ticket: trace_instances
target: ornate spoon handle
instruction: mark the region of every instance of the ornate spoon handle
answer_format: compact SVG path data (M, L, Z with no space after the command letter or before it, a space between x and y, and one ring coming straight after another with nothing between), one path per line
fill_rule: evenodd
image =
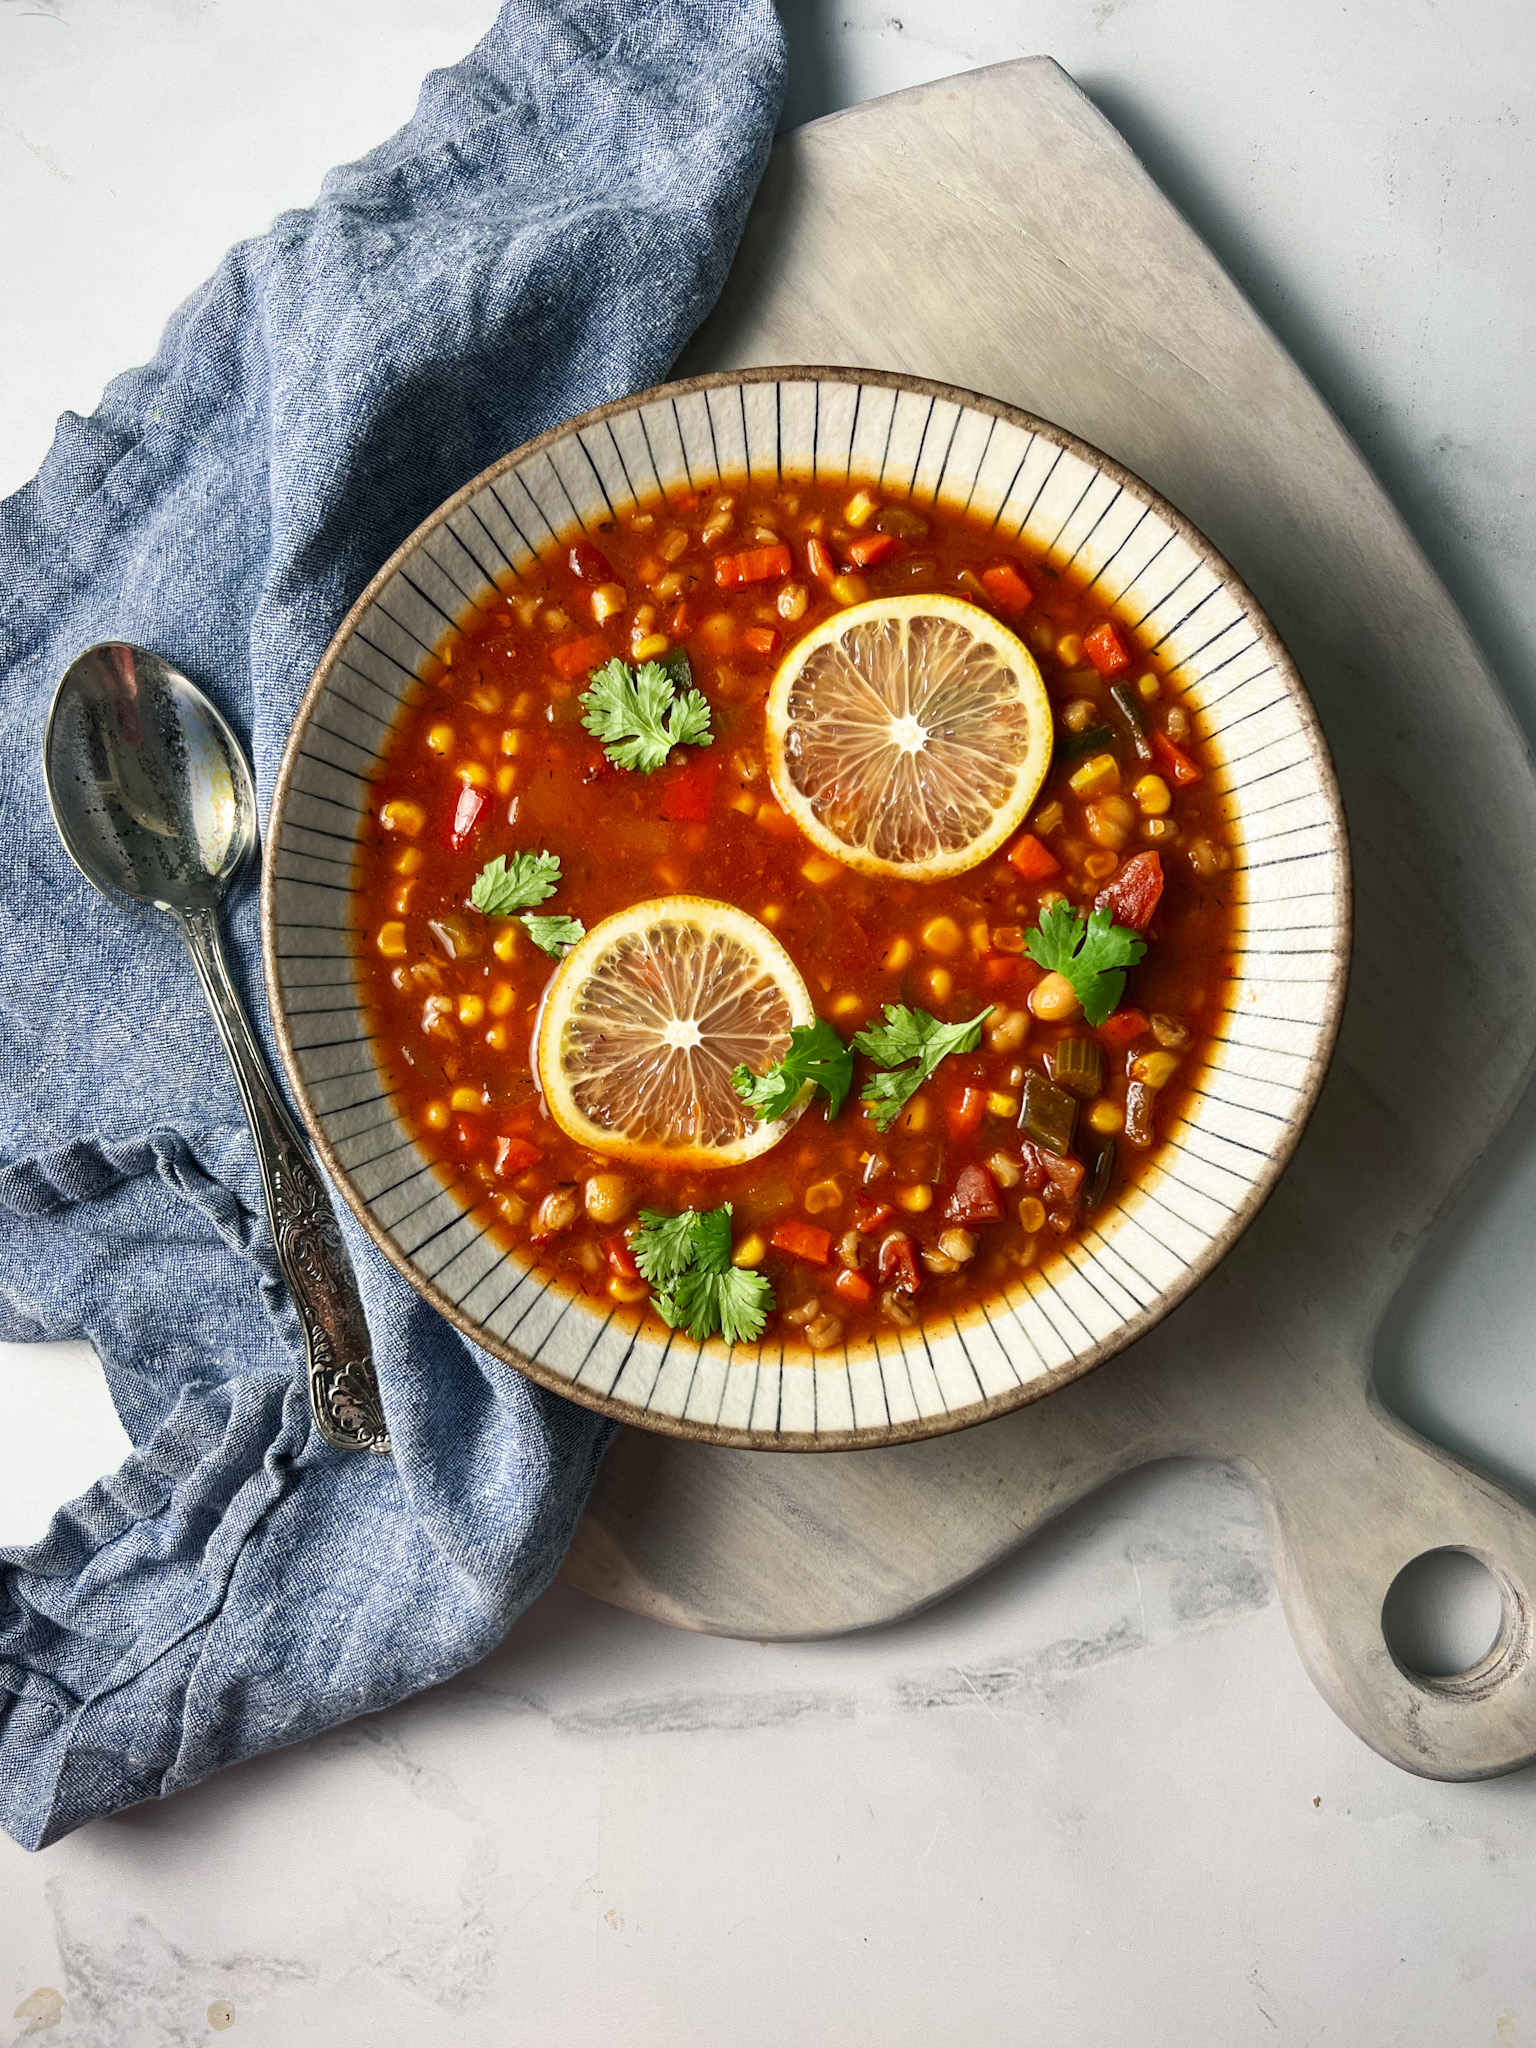
M371 1357L370 1341L352 1269L326 1191L262 1060L223 957L216 912L212 907L186 911L178 921L232 1064L256 1144L279 1263L305 1336L310 1397L315 1423L325 1441L336 1449L388 1452L390 1446Z

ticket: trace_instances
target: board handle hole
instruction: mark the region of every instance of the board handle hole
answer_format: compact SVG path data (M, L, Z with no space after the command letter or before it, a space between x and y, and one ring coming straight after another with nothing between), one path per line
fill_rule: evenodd
M1427 1551L1406 1564L1393 1580L1382 1607L1381 1624L1387 1646L1399 1668L1411 1679L1435 1691L1466 1695L1483 1692L1504 1681L1529 1652L1529 1621L1525 1602L1506 1574L1471 1550L1449 1547Z

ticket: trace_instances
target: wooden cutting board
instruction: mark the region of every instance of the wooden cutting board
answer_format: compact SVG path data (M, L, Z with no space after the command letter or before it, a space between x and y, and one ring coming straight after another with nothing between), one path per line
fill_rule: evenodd
M778 145L723 299L679 366L686 372L808 361L901 369L993 394L1061 423L1130 465L1195 520L1252 586L1297 657L1333 747L1351 823L1358 916L1352 987L1338 1053L1313 1124L1271 1203L1213 1277L1154 1333L1092 1375L1011 1416L941 1439L857 1453L753 1453L624 1432L609 1455L563 1572L568 1582L614 1603L687 1628L765 1639L830 1635L911 1614L994 1564L1057 1512L1131 1466L1185 1453L1229 1460L1250 1475L1265 1501L1285 1611L1308 1670L1343 1719L1384 1756L1427 1777L1468 1778L1508 1771L1536 1756L1536 1671L1531 1658L1536 1522L1529 1510L1384 1414L1367 1384L1376 1324L1426 1232L1507 1116L1536 1054L1536 788L1525 746L1465 626L1378 484L1317 394L1109 125L1055 64L1034 58L904 92L800 129ZM1416 1679L1393 1663L1379 1621L1393 1577L1418 1554L1461 1546L1493 1568L1504 1594L1503 1631L1485 1663L1453 1682Z

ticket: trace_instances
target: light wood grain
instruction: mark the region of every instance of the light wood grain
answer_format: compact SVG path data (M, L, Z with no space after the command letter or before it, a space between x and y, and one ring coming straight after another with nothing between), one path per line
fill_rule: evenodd
M1379 1318L1425 1233L1507 1116L1536 1054L1536 786L1523 742L1459 616L1363 461L1299 371L1093 107L1049 60L1028 60L896 95L797 132L780 143L723 301L690 350L686 371L815 360L901 369L990 393L1055 419L1129 464L1196 521L1253 587L1300 663L1334 751L1351 823L1358 911L1351 997L1334 1066L1309 1134L1269 1206L1213 1277L1162 1326L1118 1359L1033 1407L956 1436L884 1450L813 1456L726 1451L625 1433L610 1455L564 1571L574 1585L681 1626L765 1638L837 1633L912 1613L998 1561L1050 1517L1121 1471L1156 1457L1214 1455L1249 1472L1266 1502L1285 1610L1309 1672L1341 1717L1386 1757L1423 1775L1465 1779L1512 1769L1536 1755L1536 1672L1530 1656L1536 1517L1384 1414L1368 1392L1370 1349ZM1505 1588L1505 1629L1485 1665L1454 1685L1429 1685L1396 1668L1379 1626L1385 1592L1405 1562L1436 1546L1464 1546L1495 1568Z

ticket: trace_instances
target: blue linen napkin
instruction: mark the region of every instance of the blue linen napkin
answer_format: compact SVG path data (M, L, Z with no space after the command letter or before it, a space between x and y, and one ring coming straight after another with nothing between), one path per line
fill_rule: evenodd
M39 477L0 508L0 1339L89 1338L135 1449L121 1470L63 1509L37 1545L0 1553L0 1822L26 1847L441 1681L486 1653L554 1573L607 1440L601 1421L510 1373L423 1305L345 1213L394 1446L391 1460L331 1452L310 1426L297 1324L278 1275L250 1140L224 1057L170 922L98 899L61 851L42 794L39 739L53 686L76 651L109 636L152 646L208 690L251 748L264 808L296 704L332 631L377 565L453 488L516 444L571 414L659 380L717 294L766 158L783 83L782 37L769 0L512 0L465 61L428 79L412 122L366 158L329 175L317 204L240 247L173 318L153 363L116 379L91 419L65 414ZM264 1031L253 890L226 920L235 972Z

